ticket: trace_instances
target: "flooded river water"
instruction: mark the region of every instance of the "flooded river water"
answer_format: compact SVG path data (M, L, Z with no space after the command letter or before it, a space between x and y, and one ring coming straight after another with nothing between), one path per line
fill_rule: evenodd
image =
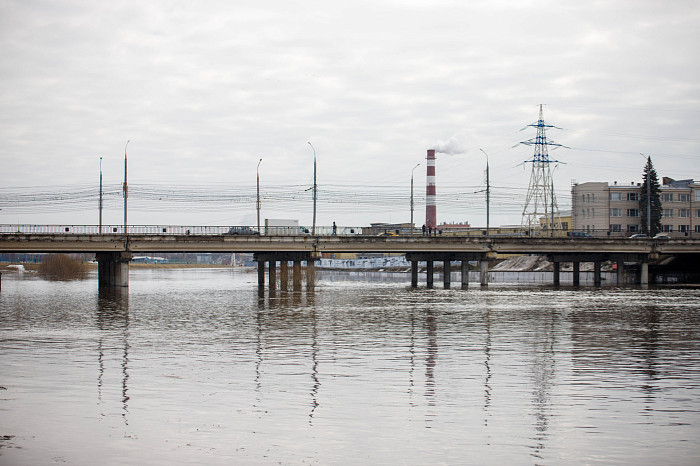
M75 282L48 282L30 275L3 274L0 304L0 465L28 465L61 463L82 465L251 464L700 464L700 291L696 288L558 288L492 284L486 289L410 289L407 275L398 280L381 280L374 276L320 274L315 291L258 293L256 274L230 269L132 270L127 293L98 293L96 278Z

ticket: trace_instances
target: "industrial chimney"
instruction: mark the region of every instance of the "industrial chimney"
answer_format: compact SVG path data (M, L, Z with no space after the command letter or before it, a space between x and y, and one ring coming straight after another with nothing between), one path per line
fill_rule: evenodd
M435 174L435 150L430 148L427 152L427 171L426 194L426 223L425 221L426 228L430 228L435 229L436 225L436 197Z

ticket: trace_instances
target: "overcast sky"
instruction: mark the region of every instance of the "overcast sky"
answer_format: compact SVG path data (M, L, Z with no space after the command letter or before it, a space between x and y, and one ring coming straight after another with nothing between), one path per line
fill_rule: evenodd
M303 223L311 223L310 193L302 190L313 182L313 148L318 160L319 224L365 225L371 222L408 222L411 174L415 174L416 224L424 223L425 151L436 146L451 153L437 155L438 222L467 221L476 226L485 225L484 170L488 152L494 196L490 224L518 223L530 177L531 148L517 143L534 137L539 104L544 104L544 120L561 128L548 130L548 137L565 146L549 154L560 163L555 171L555 188L561 210L569 207L571 181L640 182L644 161L640 153L651 155L659 177L700 178L700 0L562 1L491 0L477 1L422 0L320 1L270 0L242 1L0 1L0 164L0 193L99 186L100 156L105 184L114 187L123 181L125 145L128 139L128 186L153 186L190 193L209 186L213 192L233 187L254 193L259 158L261 191L295 185L308 196L291 209L289 203L262 202L262 218L297 218ZM200 212L192 201L178 208L152 209L135 198L130 224L255 224L255 202L246 202ZM78 212L55 205L33 213L5 204L0 211L0 223L98 223L96 202ZM379 195L384 189L392 194L365 207L347 201L353 192ZM105 214L105 223L120 224L122 216L116 196Z

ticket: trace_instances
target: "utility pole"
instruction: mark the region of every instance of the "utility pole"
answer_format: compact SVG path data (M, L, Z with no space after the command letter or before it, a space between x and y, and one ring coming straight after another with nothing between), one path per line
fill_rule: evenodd
M482 149L479 150L485 154L487 163L486 164L486 235L489 236L489 228L490 218L489 220L490 212L490 190L489 167L489 161L488 154Z
M410 187L411 187L410 210L410 214L411 234L413 234L414 227L414 171L420 164L421 163L417 163L413 168L411 172L411 183Z
M551 180L551 218L550 233L550 237L554 237L554 188L553 177Z
M309 141L308 143L312 148L314 155L314 162L313 185L313 212L312 231L312 235L315 235L316 217L316 213L317 191L317 184L316 180L317 168L315 148L313 146Z
M100 166L99 189L99 234L102 234L102 219L103 199L103 186L102 163L102 157L100 157Z
M123 186L124 208L124 235L128 234L127 233L127 203L128 197L127 174L127 147L130 141L128 140L125 146L124 165L124 181Z
M257 167L256 171L257 175L257 200L256 204L257 210L257 228L258 234L261 234L260 219L260 189L259 168L261 161L262 163L262 158L260 158Z

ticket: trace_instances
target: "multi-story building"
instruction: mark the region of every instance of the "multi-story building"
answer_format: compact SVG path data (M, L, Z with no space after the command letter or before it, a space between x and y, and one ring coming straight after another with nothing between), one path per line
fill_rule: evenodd
M572 184L572 230L588 232L596 236L628 236L641 232L641 215L639 202L642 187L641 183L619 184L615 181L612 186L605 182L588 182ZM661 224L663 232L675 237L682 236L700 236L700 184L691 179L678 181L664 177L660 189L662 212Z

